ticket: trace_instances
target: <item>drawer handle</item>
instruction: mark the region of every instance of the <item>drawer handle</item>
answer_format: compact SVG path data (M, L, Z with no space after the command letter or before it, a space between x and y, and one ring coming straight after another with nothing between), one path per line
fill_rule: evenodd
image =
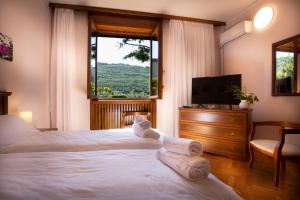
M233 132L231 132L230 135L233 136L236 134Z

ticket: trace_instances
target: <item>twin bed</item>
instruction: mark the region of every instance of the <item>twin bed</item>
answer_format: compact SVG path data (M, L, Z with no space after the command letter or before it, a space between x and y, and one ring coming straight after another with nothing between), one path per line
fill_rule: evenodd
M162 136L159 140L138 137L134 134L132 129L122 129L98 131L80 131L60 132L56 131L40 132L16 117L7 115L0 115L0 199L73 199L85 199L138 200L159 199L163 200L176 199L210 199L214 200L223 199L242 199L230 187L223 183L213 175L209 174L208 178L196 182L192 182L179 175L156 158L156 153L162 145Z

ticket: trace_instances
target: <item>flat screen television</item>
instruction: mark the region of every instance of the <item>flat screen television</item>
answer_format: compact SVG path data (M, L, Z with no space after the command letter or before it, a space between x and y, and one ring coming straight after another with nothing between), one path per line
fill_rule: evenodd
M219 104L238 105L240 102L240 100L236 99L233 95L232 91L230 89L235 86L236 87L241 88L241 74L237 74L235 75L229 75L214 77L205 77L193 78L192 81L192 104Z

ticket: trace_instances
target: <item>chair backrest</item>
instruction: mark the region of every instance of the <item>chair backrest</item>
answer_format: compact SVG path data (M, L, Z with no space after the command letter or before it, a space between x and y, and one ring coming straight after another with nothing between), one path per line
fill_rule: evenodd
M259 122L253 122L253 124L261 126L275 126L283 128L300 128L300 124L298 123L289 122L285 121L261 121Z
M299 129L300 128L300 124L299 123L295 123L283 121L285 122L283 122L284 128L290 128Z
M150 121L151 121L151 113L149 112L142 112L136 111L138 112L127 111L129 112L123 112L121 115L121 128L130 127L133 123L134 120L134 116L140 115L146 117L144 118Z
M255 127L258 126L262 126L262 127L258 132L260 133L260 137L265 138L263 139L276 139L273 137L276 137L278 139L280 139L278 134L278 130L281 129L300 129L300 123L296 123L284 121L261 121L257 122L253 122L254 128L250 138L251 141L254 137L256 130L255 132ZM298 141L300 141L300 131L299 134L290 134L286 135L286 142L288 143L299 144ZM271 133L273 132L275 134L277 133L277 135L268 135L268 138L266 137L265 133ZM270 128L274 127L273 128L273 129ZM261 136L263 135L264 137Z

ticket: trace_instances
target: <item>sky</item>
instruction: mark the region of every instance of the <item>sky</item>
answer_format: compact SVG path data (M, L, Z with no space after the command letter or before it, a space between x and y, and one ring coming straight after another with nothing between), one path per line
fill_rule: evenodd
M293 57L293 52L286 52L276 51L276 56L278 57L289 56Z
M97 37L98 41L97 58L98 62L109 63L123 63L132 65L136 65L145 67L150 66L149 62L145 62L143 63L135 59L127 58L129 59L124 59L123 60L124 56L137 49L138 48L130 45L125 45L121 48L120 49L118 44L122 42L122 38ZM153 45L154 52L152 56L156 56L157 57L158 52L154 50L157 49L157 45ZM148 46L150 46L150 42L149 40L145 40L141 43Z

